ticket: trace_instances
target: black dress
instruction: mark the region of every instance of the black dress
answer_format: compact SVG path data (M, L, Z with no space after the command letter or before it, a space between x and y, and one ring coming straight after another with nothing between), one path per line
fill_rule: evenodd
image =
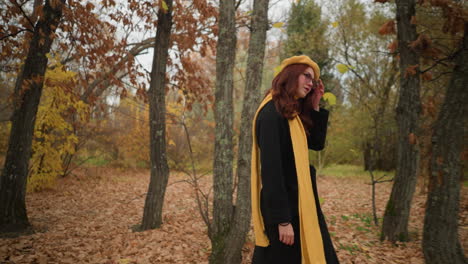
M301 255L299 231L298 204L298 187L294 156L288 121L276 109L273 101L269 101L259 112L256 122L256 133L260 154L262 187L260 195L260 206L267 236L270 242L268 247L255 247L252 264L290 264L301 263ZM327 264L334 264L339 262L334 249L323 214L320 207L316 183L316 172L314 167L310 165L310 172L316 204L317 213ZM309 149L320 150L324 148L328 118L328 111L320 108L320 112L311 111L310 115L314 124L307 139ZM294 244L289 246L279 241L278 223L291 222L294 232Z

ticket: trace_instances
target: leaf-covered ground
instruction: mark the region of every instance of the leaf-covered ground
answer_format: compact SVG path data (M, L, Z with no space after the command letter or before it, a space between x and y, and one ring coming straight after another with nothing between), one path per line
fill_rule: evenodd
M184 177L175 173L171 175L165 201L164 223L161 229L142 232L132 232L132 226L140 223L149 177L148 172L136 171L128 172L106 169L88 169L82 171L76 176L60 180L54 189L27 195L28 214L36 232L32 235L0 239L0 263L208 263L210 246L205 227L197 211L190 186L182 181ZM322 176L317 180L324 210L338 255L342 263L423 263L421 244L425 197L417 191L413 203L409 228L413 241L394 246L387 242L381 243L378 239L379 229L372 226L370 191L370 187L363 178L343 178L328 176ZM467 230L468 216L468 198L465 187L461 201L460 237L466 253L468 242ZM377 186L377 198L378 216L382 215L384 206L390 192L391 185L387 182ZM253 246L251 233L243 251L244 263L250 263ZM209 189L210 179L206 178L202 183Z

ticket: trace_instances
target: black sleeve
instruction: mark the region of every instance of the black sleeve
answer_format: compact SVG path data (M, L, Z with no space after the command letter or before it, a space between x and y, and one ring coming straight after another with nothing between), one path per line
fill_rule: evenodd
M308 148L314 150L318 151L324 148L327 130L329 112L321 107L319 111L312 110L310 114L313 122L313 127L309 130L309 134L307 139L308 141Z
M268 216L272 224L277 224L291 221L290 211L287 191L285 185L282 157L281 138L283 136L284 124L280 117L270 112L267 112L257 121L257 137L260 150L261 173L262 181L262 194Z

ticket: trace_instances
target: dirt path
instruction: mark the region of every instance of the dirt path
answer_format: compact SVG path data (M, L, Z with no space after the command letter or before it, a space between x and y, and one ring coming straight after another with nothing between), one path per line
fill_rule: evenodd
M209 240L205 233L205 227L197 211L190 186L182 181L183 176L175 174L171 175L165 201L164 223L161 229L142 232L132 232L131 227L141 222L142 213L149 177L148 172L121 172L114 170L93 170L83 171L76 177L60 180L54 189L38 193L27 194L27 203L30 220L37 232L32 235L11 239L0 239L0 263L181 263L207 263L210 250ZM378 242L379 229L372 226L371 217L370 187L361 179L342 179L331 177L319 177L318 186L327 220L338 255L342 263L424 263L420 246L425 197L417 194L414 199L409 229L414 241L393 246L388 243ZM381 216L392 185L386 183L378 186L377 205ZM467 200L466 193L463 202L464 212L462 216L461 237L467 250ZM250 263L253 246L251 233L244 249L243 263ZM208 188L210 179L208 178L202 183Z

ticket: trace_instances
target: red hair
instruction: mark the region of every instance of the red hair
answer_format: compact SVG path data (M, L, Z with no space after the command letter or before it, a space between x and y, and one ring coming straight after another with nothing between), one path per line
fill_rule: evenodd
M267 92L271 92L274 103L277 110L281 115L288 119L293 119L298 113L304 126L307 134L309 129L314 125L309 114L312 109L311 103L304 104L313 93L313 90L309 92L305 98L295 99L298 87L298 82L300 75L304 73L310 66L305 64L292 64L285 67L273 80L271 89Z

